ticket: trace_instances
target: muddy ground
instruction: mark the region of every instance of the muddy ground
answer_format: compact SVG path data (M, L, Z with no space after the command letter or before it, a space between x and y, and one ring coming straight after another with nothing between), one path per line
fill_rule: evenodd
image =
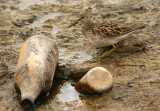
M113 86L109 91L101 95L86 95L77 93L71 84L75 82L71 80L66 80L60 79L54 80L53 86L48 97L42 97L37 100L34 106L29 110L46 111L72 110L77 111L83 110L113 111L160 111L160 1L158 0L103 0L42 0L0 0L0 111L21 111L25 110L19 104L20 97L16 92L13 86L13 79L18 57L21 46L26 39L33 35L45 35L54 39L58 46L60 54L59 59L64 61L66 65L75 68L93 66L102 66L108 69L113 74ZM123 25L127 25L139 23L143 23L147 25L147 27L141 30L135 32L123 41L119 43L120 48L111 55L99 61L94 59L100 53L111 48L99 49L91 47L89 41L81 34L79 24L69 29L67 28L78 16L82 12L90 13L94 21L98 21L105 22L112 21L115 23Z

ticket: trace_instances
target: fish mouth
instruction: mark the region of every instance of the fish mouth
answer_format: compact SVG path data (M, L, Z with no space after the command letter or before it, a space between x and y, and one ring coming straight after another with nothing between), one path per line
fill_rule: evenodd
M27 109L32 107L33 103L32 99L26 98L22 100L21 103L22 107Z
M74 22L69 26L67 27L69 28L77 24L82 18L80 18Z

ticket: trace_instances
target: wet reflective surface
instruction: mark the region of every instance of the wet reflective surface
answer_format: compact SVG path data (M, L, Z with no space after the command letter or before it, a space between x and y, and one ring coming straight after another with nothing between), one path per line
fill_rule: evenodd
M82 102L80 100L80 96L79 98L80 95L71 84L70 82L64 82L61 87L60 90L59 94L56 95L56 96L60 101L64 102L68 102L78 100L81 104Z
M160 57L159 37L160 21L160 4L159 0L105 0L75 0L16 0L0 0L0 51L0 111L22 111L24 110L19 103L20 95L16 93L13 84L14 74L21 46L26 39L33 35L37 35L38 34L47 36L54 39L59 49L59 59L64 61L68 65L74 68L78 68L92 66L101 66L107 68L113 76L113 87L108 91L101 95L81 94L77 92L72 84L76 84L73 80L54 79L53 86L48 96L36 98L37 99L34 105L30 110L43 111L59 111L63 110L70 111L70 110L79 111L97 110L102 111L158 111L160 108L160 89L160 75L159 77L160 67L159 63ZM94 21L101 21L106 22L111 20L116 23L124 25L122 24L144 23L148 25L145 29L135 32L129 37L131 38L119 43L119 48L111 55L100 61L95 60L96 55L99 55L98 49L91 46L89 41L81 33L79 24L69 29L67 28L78 16L81 12L87 12L91 14ZM145 42L147 45L147 52L143 51ZM104 52L110 49L110 47L104 50ZM133 38L139 38L134 40ZM142 38L142 41L138 40Z

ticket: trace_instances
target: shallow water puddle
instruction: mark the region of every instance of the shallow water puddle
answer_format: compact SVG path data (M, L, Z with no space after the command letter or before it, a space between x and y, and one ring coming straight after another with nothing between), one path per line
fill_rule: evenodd
M117 4L121 1L119 0L109 0L107 1L111 4Z
M50 13L46 15L35 21L31 24L26 26L27 27L32 27L32 28L36 27L40 27L44 25L45 23L44 22L49 19L54 19L55 17L60 15L62 13L56 12L52 12L54 13ZM54 27L55 27L55 26L54 25ZM55 29L54 28L54 30L55 30Z
M80 92L79 94L71 84L71 82L67 81L69 82L64 82L64 83L60 89L59 95L58 93L56 96L60 101L64 102L68 102L78 100L80 104L81 103L82 103L79 97L80 96Z
M56 35L56 33L60 30L58 26L54 25L52 29L52 35Z
M30 5L39 4L43 2L44 1L38 0L22 0L20 4L19 5L19 9L22 10L27 9Z
M60 57L58 58L65 60L69 60L71 64L74 63L82 63L89 60L93 58L93 57L85 52L85 50L75 51L70 52L66 52L66 50L65 49L61 49L60 52Z
M47 4L45 3L59 4L64 5L68 4L71 5L69 4L75 5L79 4L80 1L66 1L62 2L64 1L54 0L21 0L20 5L19 3L19 8L20 10L24 10L33 5L38 4ZM86 0L83 0L83 2L86 2Z
M30 6L36 4L46 3L47 2L53 3L57 0L21 0L20 4L19 5L19 9L22 10L26 9Z
M47 110L51 111L52 110L56 110L54 109L59 110L57 111L61 110L66 111L71 110L72 107L80 107L85 105L85 103L84 103L82 98L80 97L84 95L82 95L75 90L74 86L70 85L74 82L70 81L57 80L55 79L53 83L53 86L48 96L40 97L39 97L34 105L34 109L35 108L41 109L46 108L44 109L48 108ZM58 103L58 106L55 108L55 107Z

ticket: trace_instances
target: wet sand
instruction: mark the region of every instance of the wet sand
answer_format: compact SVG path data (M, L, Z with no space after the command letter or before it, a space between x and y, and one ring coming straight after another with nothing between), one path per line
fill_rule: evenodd
M38 34L47 36L54 39L58 46L60 54L59 59L64 61L68 67L76 67L101 66L107 68L113 75L113 88L101 95L86 95L77 93L72 85L74 82L71 80L55 79L52 88L48 97L39 97L31 110L43 111L48 110L48 111L71 110L79 111L84 110L115 111L159 111L160 107L160 32L160 0L106 0L107 1L99 0L85 0L81 1L75 0L21 0L0 0L0 111L21 111L25 110L19 104L20 97L16 92L13 86L13 82L14 74L21 46L26 39L33 35L37 35ZM78 16L81 12L89 12L94 21L108 22L111 21L118 24L125 25L140 23L146 24L147 27L141 30L135 32L123 41L119 43L119 48L111 55L99 61L95 60L94 58L105 51L111 49L111 47L98 49L91 47L89 42L81 33L79 24L69 29L67 28Z

